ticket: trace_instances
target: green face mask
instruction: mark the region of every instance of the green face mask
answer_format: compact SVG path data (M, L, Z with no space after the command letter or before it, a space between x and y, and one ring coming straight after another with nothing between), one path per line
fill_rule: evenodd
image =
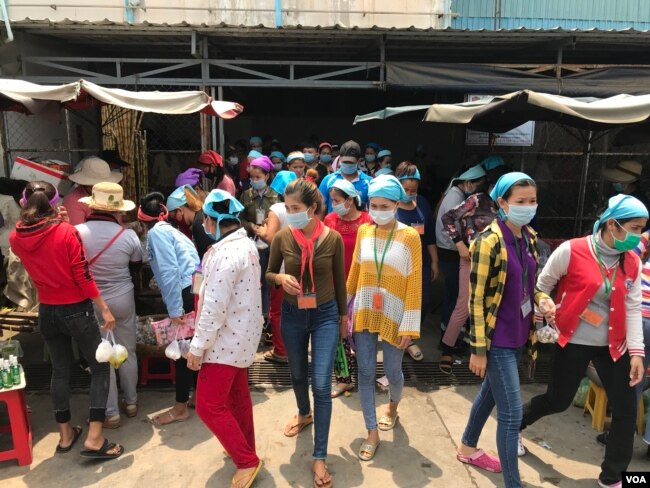
M637 247L640 242L641 238L641 234L636 234L626 231L626 238L623 240L618 240L612 235L614 242L614 249L624 252L632 250ZM616 222L616 223L621 229L625 230L620 223Z

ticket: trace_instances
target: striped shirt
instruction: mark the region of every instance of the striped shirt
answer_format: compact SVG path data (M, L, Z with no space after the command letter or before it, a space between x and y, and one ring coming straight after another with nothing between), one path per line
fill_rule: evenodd
M641 240L634 252L641 257L642 261L641 277L642 295L642 316L645 318L650 318L650 260L644 260L645 255L650 251L650 232L648 230L642 234Z
M416 338L420 336L422 290L422 256L420 236L414 228L398 223L387 249L386 248L391 231L378 229L374 224L364 224L359 229L352 263L347 282L348 304L354 298L353 318L355 332L367 331L374 333L379 333L382 339L396 346L399 336L411 336ZM376 295L379 291L382 295L381 308L377 309ZM381 270L381 282L378 282L377 263ZM386 249L382 268L380 263Z

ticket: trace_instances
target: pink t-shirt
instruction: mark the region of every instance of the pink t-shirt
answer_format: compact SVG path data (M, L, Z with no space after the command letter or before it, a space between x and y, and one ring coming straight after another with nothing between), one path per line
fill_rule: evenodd
M64 198L62 204L66 209L68 213L70 225L74 226L85 223L88 217L91 213L91 210L88 205L79 202L79 199L85 197L89 196L86 192L83 187L76 184L72 191L67 194Z
M226 191L232 195L234 197L236 197L236 187L231 177L225 174L221 182L214 188L219 189Z

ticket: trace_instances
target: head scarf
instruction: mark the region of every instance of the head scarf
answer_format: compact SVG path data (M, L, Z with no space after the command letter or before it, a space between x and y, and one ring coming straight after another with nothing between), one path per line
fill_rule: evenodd
M377 154L377 158L380 159L387 156L392 156L392 155L391 151L387 149L384 149L378 152L380 153Z
M398 177L399 181L403 180L412 179L420 181L421 180L421 176L418 169L416 167L414 174L412 175L405 174Z
M142 207L139 206L137 216L138 220L144 222L151 222L155 221L164 222L168 219L169 213L165 205L161 205L162 209L161 213L157 216L151 216L146 214L142 211Z
M287 164L290 164L293 160L298 159L305 159L305 157L303 153L299 151L294 151L289 154L287 158Z
M380 169L375 172L375 177L378 176L388 174L393 174L393 172L391 168L389 167L385 167Z
M392 175L379 175L369 182L369 186L368 197L371 198L379 197L388 199L394 201L400 201L405 198L406 194L401 184L397 178Z
M511 172L506 174L499 178L491 192L490 197L496 202L499 197L503 197L508 190L517 182L523 180L527 180L534 181L531 177L524 173L520 172Z
M483 160L480 164L485 170L485 171L489 171L505 164L503 158L500 156L494 155L488 157Z
M248 156L246 157L256 159L262 156L262 152L261 154L260 152L255 150L251 150L248 154Z
M353 198L359 202L361 201L361 197L358 191L351 182L345 179L337 179L331 186L330 188L337 188L349 197Z
M221 155L217 152L213 150L208 150L200 155L198 159L199 163L210 166L218 166L223 167L223 159Z
M270 186L274 191L280 195L283 195L286 188L290 182L297 179L296 174L292 171L285 171L279 171L275 176Z
M376 153L380 151L380 147L377 143L371 142L366 144L366 148L371 147Z
M199 185L204 175L203 171L197 168L190 168L177 176L175 183L176 187L180 187L185 185L189 185L195 187Z
M325 147L327 147L331 150L333 149L331 144L328 142L321 142L319 146L319 151Z
M220 229L219 225L222 220L227 219L231 219L240 222L239 216L244 207L238 200L229 193L223 190L215 189L210 192L205 201L202 209L204 214L207 215L216 221L216 233L214 237L218 241L220 238ZM222 202L225 201L229 201L228 213L219 213L214 210L213 204Z
M250 138L249 143L251 146L255 145L259 145L263 144L263 141L261 137L257 136L254 136Z
M276 158L280 159L283 163L286 162L286 158L284 154L282 152L278 151L272 151L269 157L272 159L272 158Z
M250 167L257 167L261 169L266 173L270 173L274 168L273 164L269 157L265 156L260 157L255 159L250 163Z
M593 234L595 235L602 224L611 219L620 220L618 219L648 218L649 214L647 209L643 203L630 195L619 194L610 198L608 203L608 207L599 217L596 221L593 228Z
M185 190L187 188L194 192L194 189L189 185L184 185L175 189L169 196L167 200L167 207L168 211L173 211L187 204L187 200Z

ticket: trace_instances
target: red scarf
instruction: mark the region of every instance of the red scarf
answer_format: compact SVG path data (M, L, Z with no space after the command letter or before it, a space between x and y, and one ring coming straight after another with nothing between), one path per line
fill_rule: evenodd
M303 278L306 266L308 261L310 275L312 283L312 293L315 293L315 289L313 267L313 260L315 252L315 243L325 230L325 226L322 221L316 219L316 223L313 231L310 237L308 239L302 230L297 229L290 227L293 236L297 243L301 249L301 265L300 284L301 294L303 291Z

